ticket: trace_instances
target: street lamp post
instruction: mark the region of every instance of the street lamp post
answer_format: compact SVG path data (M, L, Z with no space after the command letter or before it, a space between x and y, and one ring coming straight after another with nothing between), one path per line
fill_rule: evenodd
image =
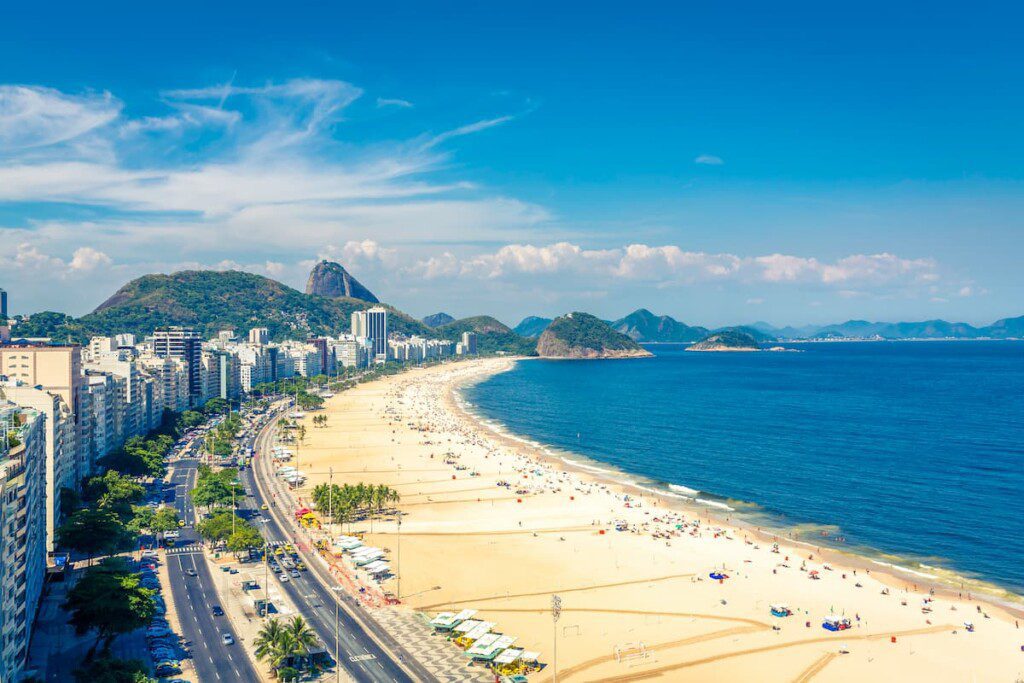
M335 648L336 674L338 683L341 683L341 663L340 642L339 609L340 597L339 592L343 589L339 586L331 586L332 589L335 593L335 624L334 628L335 636Z
M557 623L560 617L562 606L562 600L557 594L553 594L551 601L551 613L553 621L553 682L557 683L558 678L557 655Z
M399 601L401 600L401 577L402 573L401 568L401 513L399 510L397 520L397 550L396 554L397 582L397 594L396 596Z

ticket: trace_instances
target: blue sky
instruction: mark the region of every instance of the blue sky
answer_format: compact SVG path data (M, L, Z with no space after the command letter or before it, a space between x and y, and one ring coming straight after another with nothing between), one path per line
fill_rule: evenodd
M1020 112L1024 110L1024 54L1017 34L1022 10L983 2L968 6L865 3L844 10L810 3L655 4L587 3L449 3L329 4L179 3L160 9L130 4L9 9L0 46L0 280L18 313L48 308L83 314L132 276L194 267L243 268L301 287L313 259L338 258L382 298L418 316L443 309L460 316L488 312L506 321L582 309L613 318L641 306L706 325L766 320L779 324L861 319L945 318L981 323L1024 312L1024 196Z

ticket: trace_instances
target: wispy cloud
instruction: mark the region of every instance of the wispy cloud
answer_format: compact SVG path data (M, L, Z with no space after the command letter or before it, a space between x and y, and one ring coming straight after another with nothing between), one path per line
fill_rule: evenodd
M376 103L378 108L391 107L408 108L412 108L414 107L413 103L403 99L395 98L384 98L378 97Z
M516 117L509 115L478 121L439 134L428 139L421 148L425 150L435 147L451 139L479 132L501 125L514 119Z
M21 151L61 144L82 136L113 122L121 113L122 103L109 93L66 94L51 88L19 85L0 85L0 156Z
M713 165L718 166L724 164L723 159L717 156L708 154L701 154L694 159L694 163L704 165Z

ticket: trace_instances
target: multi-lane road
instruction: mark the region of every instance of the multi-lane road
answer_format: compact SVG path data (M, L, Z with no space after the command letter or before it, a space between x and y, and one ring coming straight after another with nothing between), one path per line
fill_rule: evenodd
M179 517L189 525L182 529L174 547L165 552L164 559L169 576L172 597L181 627L183 638L188 644L199 683L249 683L259 680L259 676L246 653L242 648L227 616L213 616L212 607L221 604L215 589L214 581L198 543L199 539L193 527L196 520L196 514L188 494L195 485L197 460L189 458L173 462L170 469L171 482L175 487L175 504ZM236 644L227 645L223 642L223 634L230 634Z
M279 584L302 615L316 631L330 651L334 652L336 635L340 651L337 656L343 668L357 681L390 682L431 681L436 679L412 657L348 595L328 588L333 583L317 559L301 549L300 553L309 570L288 582ZM240 474L248 493L246 504L258 511L265 503L269 509L263 512L262 530L268 541L294 542L287 530L284 515L288 512L277 509L273 500L256 482L254 467L249 467ZM256 460L269 457L271 448L269 423L252 440L251 444L258 454ZM335 632L336 603L339 628Z

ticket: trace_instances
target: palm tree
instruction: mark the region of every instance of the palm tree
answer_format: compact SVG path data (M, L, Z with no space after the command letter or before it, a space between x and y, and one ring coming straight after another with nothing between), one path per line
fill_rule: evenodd
M261 628L253 642L256 657L259 661L268 660L272 668L276 669L288 656L288 647L283 647L285 636L285 626L276 618L270 618Z
M319 643L317 636L301 616L295 616L284 627L287 638L294 649L294 654L308 655L311 649Z

